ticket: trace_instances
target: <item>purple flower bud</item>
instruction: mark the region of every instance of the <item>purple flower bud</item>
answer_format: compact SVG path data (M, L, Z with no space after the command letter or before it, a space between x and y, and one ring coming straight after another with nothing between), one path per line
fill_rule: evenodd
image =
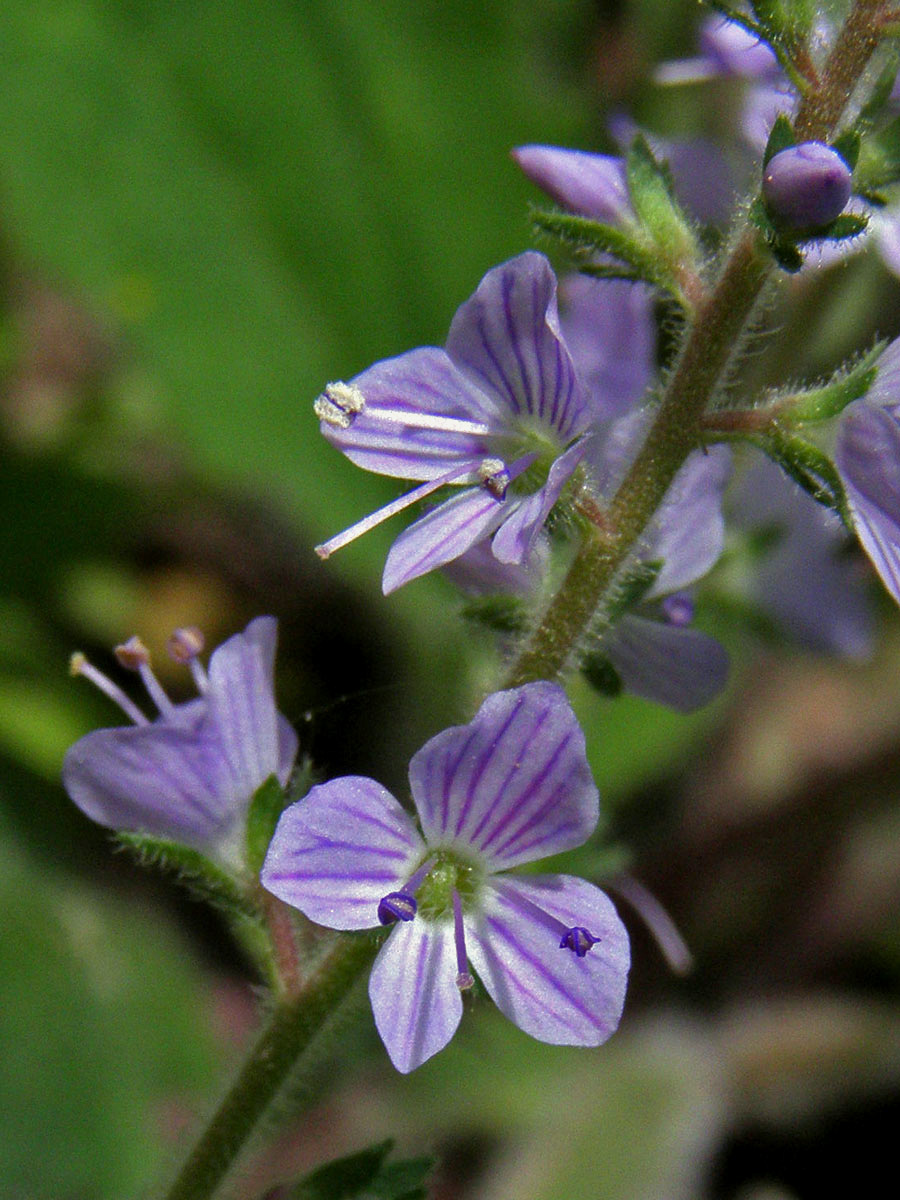
M851 171L842 157L834 150L820 142L806 142L788 148L774 155L765 169L763 181L763 196L771 214L775 219L794 229L814 229L829 225L843 210L851 195Z

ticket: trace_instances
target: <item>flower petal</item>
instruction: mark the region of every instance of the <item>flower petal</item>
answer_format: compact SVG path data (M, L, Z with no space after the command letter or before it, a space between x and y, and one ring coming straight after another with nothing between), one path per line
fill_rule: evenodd
M314 921L331 928L345 930L370 928L378 925L377 909L379 900L405 883L424 857L425 847L408 814L382 785L366 777L348 776L312 788L304 799L290 806L281 816L259 877L264 887Z
M494 877L486 887L482 911L466 917L467 950L470 962L500 1010L528 1035L552 1044L595 1046L605 1041L617 1028L622 1012L630 960L628 935L609 898L596 886L571 876ZM581 958L559 945L560 933L553 920L541 919L539 909L566 927L585 927L599 941Z
M839 427L836 448L835 461L845 488L859 540L894 599L900 602L900 421L884 409L862 400L853 403L844 411Z
M475 487L466 490L437 506L403 532L393 543L386 560L382 582L383 591L386 595L419 576L453 561L478 542L490 535L510 510L510 501L497 501L486 489Z
M297 737L287 721L277 713L274 696L274 665L278 622L272 617L264 616L251 621L243 632L230 638L213 652L209 665L209 686L206 695L208 724L218 738L232 775L233 794L249 799L262 782L274 773L286 785L296 755Z
M513 150L512 155L526 176L566 209L602 222L617 224L632 215L622 158L545 145L526 145Z
M463 1007L461 995L456 983L457 972L453 923L433 923L417 918L395 927L375 961L369 981L369 994L376 1026L395 1068L404 1073L410 1072L443 1048L451 1039L461 1019Z
M526 252L486 273L474 295L457 310L447 340L447 352L454 363L467 372L507 415L505 420L533 417L555 432L562 443L570 440L585 428L588 418L588 406L560 331L557 309L555 276L546 257L534 252Z
M711 701L726 684L729 667L728 653L715 639L695 629L670 625L629 614L620 619L604 640L603 649L629 692L683 712L691 712Z
M404 424L404 414L452 417L489 425L505 418L505 410L498 419L497 407L449 358L444 350L426 346L375 364L351 381L362 394L367 406L345 430L322 421L322 434L358 466L373 472L401 478L426 481L444 474L456 464L486 455L484 437L472 432L459 432Z
M97 730L80 739L66 753L62 773L64 786L75 804L94 821L114 829L139 830L157 836L177 839L204 849L224 835L250 801L252 790L236 796L217 735L204 727L202 716L192 725L168 725L161 721L148 725Z
M594 420L607 420L621 416L630 411L649 385L655 368L655 324L652 311L652 292L647 286L629 281L597 280L584 275L573 275L560 284L564 304L561 322L566 342L580 377L589 395Z
M722 553L725 529L722 508L723 494L731 472L731 454L728 448L720 445L691 454L672 482L648 531L648 546L641 556L648 560L662 559L663 566L649 595L655 597L684 589L707 573Z
M429 741L409 763L412 793L429 847L453 846L465 854L477 853L491 871L544 857L582 844L598 823L599 799L586 758L584 736L563 690L555 684L539 682L488 696L471 723L446 730Z
M534 547L546 521L564 486L585 454L588 438L581 438L551 464L545 485L534 494L517 504L509 516L502 524L493 538L492 550L499 562L507 564L518 564L527 559Z

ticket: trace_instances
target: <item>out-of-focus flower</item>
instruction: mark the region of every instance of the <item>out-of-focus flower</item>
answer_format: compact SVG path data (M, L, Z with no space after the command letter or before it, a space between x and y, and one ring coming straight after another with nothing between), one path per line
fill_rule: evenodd
M593 1046L604 1042L617 1027L623 1006L629 959L628 937L608 897L594 885L567 875L513 875L511 869L583 844L596 825L600 801L586 760L583 734L561 688L543 681L489 696L471 723L446 730L427 743L410 761L410 786L422 831L389 792L371 779L349 776L318 786L281 816L261 875L264 886L315 922L344 931L395 925L373 966L369 989L376 1025L397 1070L408 1072L446 1046L463 1015L461 993L473 986L472 967L499 1008L526 1033L548 1043Z
M382 587L386 593L425 573L453 561L478 542L491 538L492 552L500 563L519 564L528 558L551 511L585 453L594 418L589 399L579 381L559 327L554 273L544 256L530 251L488 272L473 296L460 307L452 323L445 350L424 347L374 365L347 384L330 384L315 405L324 435L354 463L376 473L424 481L420 487L317 548L323 558L385 519L446 485L463 485L460 494L438 505L397 538L386 561Z
M92 820L114 829L138 831L183 842L232 862L238 854L247 808L256 789L273 774L286 786L297 752L297 734L275 707L273 674L278 622L269 616L258 618L211 653L208 674L199 661L204 641L196 629L178 629L169 642L174 659L190 666L200 694L196 699L176 704L169 699L151 668L149 654L137 637L116 649L120 662L138 673L159 713L152 721L112 682L78 655L73 656L72 672L86 677L117 702L134 724L91 732L70 747L63 764L63 782L71 798Z

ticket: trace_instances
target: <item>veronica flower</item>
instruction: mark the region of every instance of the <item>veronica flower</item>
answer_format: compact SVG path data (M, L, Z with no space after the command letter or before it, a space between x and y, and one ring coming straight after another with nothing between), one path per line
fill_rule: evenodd
M545 521L584 454L592 415L558 325L555 276L545 256L529 251L487 273L473 296L454 315L445 349L422 348L374 365L347 384L331 384L315 404L324 435L354 463L377 473L425 482L408 494L317 548L323 558L380 522L449 484L462 487L458 495L437 505L396 539L386 562L383 583L385 593L455 559L478 542L490 536L493 554L502 563L522 563L533 549Z
M900 603L900 339L896 339L880 356L875 383L865 397L850 404L840 415L835 451L835 463L843 483L858 538L892 596Z
M586 759L583 735L562 689L544 681L489 696L471 723L443 731L413 756L408 774L420 828L393 796L371 778L345 777L316 787L281 816L262 871L263 886L317 923L342 931L394 926L373 967L368 989L376 1025L395 1067L405 1073L444 1048L461 1021L463 992L473 987L473 970L500 1009L527 1034L553 1044L596 1046L611 1036L621 1018L629 960L628 938L609 898L594 885L567 875L515 875L513 868L582 845L598 822L599 800Z
M276 711L273 684L277 623L273 617L259 617L212 652L207 673L199 659L204 642L197 629L177 630L168 644L173 658L189 667L200 695L177 705L169 699L153 671L148 652L136 637L116 649L120 663L138 672L158 714L151 720L110 680L79 655L73 656L72 671L92 681L122 709L132 724L90 732L71 747L64 758L63 782L71 798L88 817L109 828L140 831L183 842L234 862L248 805L256 789L273 774L285 786L297 752L297 737L287 720Z

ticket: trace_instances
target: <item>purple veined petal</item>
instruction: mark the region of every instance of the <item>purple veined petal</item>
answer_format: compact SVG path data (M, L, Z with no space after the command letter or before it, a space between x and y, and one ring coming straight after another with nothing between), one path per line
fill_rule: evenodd
M527 1034L550 1044L596 1046L607 1040L620 1024L631 957L627 933L610 900L599 888L573 876L495 877L487 883L481 911L466 918L467 947L470 962L500 1010ZM560 936L553 919L567 927L584 927L599 940L582 959L559 945ZM542 920L536 908L547 914L552 920Z
M589 396L594 420L606 420L621 416L630 411L648 387L654 374L656 333L652 304L652 292L647 286L627 281L602 281L583 275L566 277L560 286L563 302L562 329L576 368Z
M713 15L704 20L699 31L699 44L703 57L718 69L721 75L733 75L748 78L777 78L781 73L781 68L775 55L770 47L736 21Z
M877 372L875 380L865 398L868 403L884 408L896 416L896 411L900 406L900 338L897 338L886 347L877 361ZM898 268L900 268L900 215L897 216L896 227L898 258Z
M113 829L137 830L159 837L173 838L206 850L223 837L246 809L253 791L235 793L228 765L222 757L219 739L202 721L192 727L155 722L148 725L96 730L80 739L66 753L62 774L64 786L75 804L91 819Z
M456 984L457 973L453 922L436 923L418 918L396 926L375 960L369 983L369 994L376 1026L395 1068L402 1073L409 1073L446 1046L459 1024L463 1009L461 994Z
M552 463L546 483L540 490L516 505L511 514L500 526L492 541L492 551L499 562L506 564L518 564L526 560L532 552L545 523L563 488L578 464L584 458L589 438L582 437Z
M694 711L712 700L726 685L729 668L728 654L718 641L697 629L667 624L628 614L619 620L604 640L603 650L622 680L627 692L686 713Z
M882 408L860 399L846 408L839 425L835 461L846 491L858 538L892 596L900 602L900 421Z
M348 776L313 787L305 798L292 805L281 815L260 875L264 887L317 923L333 929L350 930L378 927L378 901L390 892L399 890L423 859L426 849L411 819L391 794L375 781L364 777Z
M452 322L447 341L447 352L452 360L505 410L507 424L518 419L534 419L565 443L584 430L589 418L588 405L560 331L556 297L556 278L546 257L530 250L487 272L473 296L460 306Z
M602 222L614 224L630 219L632 214L622 158L546 145L526 145L512 150L512 156L528 178L566 209Z
M324 436L358 466L379 474L424 481L443 475L457 463L487 454L484 435L402 423L405 414L455 418L488 427L506 423L506 412L498 412L498 406L453 364L445 351L427 346L375 364L351 381L366 401L366 407L345 430L323 421L320 428Z
M723 548L725 530L722 503L725 488L731 473L731 454L727 446L712 446L705 452L697 450L690 455L670 486L648 532L648 546L641 556L648 560L662 560L663 566L647 597L657 597L684 589L707 573L719 558Z
M277 620L266 616L251 621L243 632L229 639L215 650L210 658L207 700L207 723L218 739L232 773L235 792L250 798L258 786L274 773L283 785L287 783L297 750L297 738L290 726L277 712L274 696L274 664L277 635Z
M382 585L385 595L416 578L453 561L478 542L490 535L510 510L511 500L499 501L484 488L474 487L465 490L434 508L403 532L393 543L385 564Z
M595 828L599 814L599 799L586 758L584 736L563 690L555 684L540 682L488 696L471 723L443 731L428 742L410 762L411 790L429 847L453 846L464 854L478 854L488 870L501 870L581 845Z
M896 276L900 277L900 208L894 206L874 215L873 222L875 228L877 243L880 255L886 267ZM881 370L881 364L891 348L889 347L884 353L879 363L879 377ZM900 402L900 389L894 395L894 403ZM875 403L881 403L880 399ZM878 385L876 380L876 390Z
M522 563L514 564L501 563L494 555L490 541L486 539L478 543L445 567L442 571L458 588L471 595L481 595L495 593L527 594L534 591L544 578L550 555L549 539L542 533L527 557Z

